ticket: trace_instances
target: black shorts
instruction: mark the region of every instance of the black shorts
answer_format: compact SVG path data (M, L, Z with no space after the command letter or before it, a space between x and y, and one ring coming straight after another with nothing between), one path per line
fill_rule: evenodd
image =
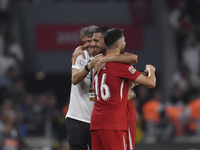
M67 117L66 126L67 124L67 138L69 142L70 150L88 150L88 146L90 150L91 150L91 136L90 127L90 123L87 123L77 120Z

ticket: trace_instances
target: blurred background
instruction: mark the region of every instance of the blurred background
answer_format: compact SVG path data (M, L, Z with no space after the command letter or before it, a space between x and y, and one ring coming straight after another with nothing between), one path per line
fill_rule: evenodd
M82 43L79 37L79 30L83 27L90 25L117 27L123 28L127 44L125 50L138 55L138 63L134 65L136 69L142 72L147 64L151 64L156 67L157 87L150 90L142 86L135 87L134 89L137 94L137 98L133 100L137 113L137 126L136 149L144 150L195 150L200 149L200 18L200 0L0 0L0 117L0 150L68 150L68 144L66 140L66 136L65 115L68 109L71 84L71 56L75 48Z

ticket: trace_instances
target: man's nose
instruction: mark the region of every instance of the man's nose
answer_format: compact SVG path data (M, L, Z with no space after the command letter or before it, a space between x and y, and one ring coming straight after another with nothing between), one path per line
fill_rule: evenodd
M95 42L93 40L91 43L91 46L95 46Z

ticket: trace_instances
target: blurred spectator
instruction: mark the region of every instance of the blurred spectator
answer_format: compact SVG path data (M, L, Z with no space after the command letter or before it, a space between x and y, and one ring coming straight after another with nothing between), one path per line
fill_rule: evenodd
M1 133L0 140L1 140L0 143L1 144L0 147L4 149L18 149L19 145L18 137L18 133L15 127L15 117L16 119L15 113L13 107L13 105L12 100L8 99L5 99L3 104L0 116L0 135Z
M23 102L21 106L22 118L22 126L23 126L25 130L24 134L26 134L23 136L29 136L33 135L32 136L36 134L37 136L38 128L38 121L36 121L36 114L34 112L34 103L35 99L34 95L30 94L27 94L23 100Z
M195 136L200 136L200 115L199 111L200 105L200 89L197 93L197 94L191 96L190 99L190 100L183 112L180 116L181 121L188 126L188 134L197 135Z
M142 108L143 116L145 123L146 127L146 131L147 135L146 136L146 140L149 140L150 137L153 143L154 142L157 140L156 137L156 130L157 126L161 123L161 112L163 108L162 105L162 98L161 94L159 90L154 90L152 98L147 101L143 106Z
M194 132L196 134L194 135L200 136L200 115L199 111L200 105L200 98L197 98L188 103L189 115L189 123L188 127L190 132Z
M178 68L174 74L173 73L172 83L172 87L180 88L179 89L180 91L182 96L181 97L181 98L185 104L188 102L188 99L190 95L194 92L194 89L192 85L191 79L191 75L188 68L184 62L178 62L180 63Z
M12 87L10 89L11 94L14 104L17 106L22 104L26 94L25 84L23 80L24 79L18 78L20 79L16 79L15 83L14 81Z
M185 110L185 106L183 102L181 101L180 96L180 92L178 88L173 90L176 90L174 91L174 95L173 99L174 98L172 103L168 102L166 104L165 109L165 113L167 118L168 124L169 122L169 127L171 127L171 135L175 136L179 136L187 134L186 133L185 127L184 124L181 122L180 117L181 113L182 115L184 108Z
M197 39L196 36L192 35L194 36L188 36L186 42L185 47L182 54L183 56L183 60L184 62L187 66L191 75L191 81L193 86L195 87L199 87L200 85L200 44Z
M179 1L179 3L178 7L173 10L170 15L169 21L174 31L175 35L175 40L177 55L178 60L181 61L182 59L182 52L183 45L188 34L188 29L189 31L191 27L190 18L190 17L187 11L187 3L183 0L181 1Z
M0 55L0 91L2 88L6 89L10 88L14 81L20 74L18 69L18 65L15 62L12 57L11 58L7 50L8 49L4 49L4 51L3 55ZM1 91L0 93L1 95Z
M24 60L24 56L22 48L20 44L16 42L12 34L11 33L7 33L5 37L5 41L7 46L8 46L8 50L10 54L15 60L18 65L21 66Z
M65 135L65 132L62 131L64 131L66 127L64 117L62 114L62 110L59 110L57 106L57 99L53 91L49 91L48 93L47 91L47 99L46 106L44 110L45 128L45 135L49 137L50 136L57 137L60 143L66 136Z
M18 67L18 66L14 59L9 51L8 47L4 47L4 50L2 55L0 55L0 76L5 76L6 74L9 69L10 68L12 67L17 69Z

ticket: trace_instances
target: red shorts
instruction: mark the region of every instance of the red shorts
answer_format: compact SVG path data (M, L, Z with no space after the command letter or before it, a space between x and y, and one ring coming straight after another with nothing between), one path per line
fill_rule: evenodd
M136 133L136 120L128 120L127 123L128 127L127 140L127 150L134 150L135 148Z
M93 130L92 132L91 130L92 140L92 149L95 150L127 150L127 143L126 136L127 138L127 133L126 131L116 130Z

